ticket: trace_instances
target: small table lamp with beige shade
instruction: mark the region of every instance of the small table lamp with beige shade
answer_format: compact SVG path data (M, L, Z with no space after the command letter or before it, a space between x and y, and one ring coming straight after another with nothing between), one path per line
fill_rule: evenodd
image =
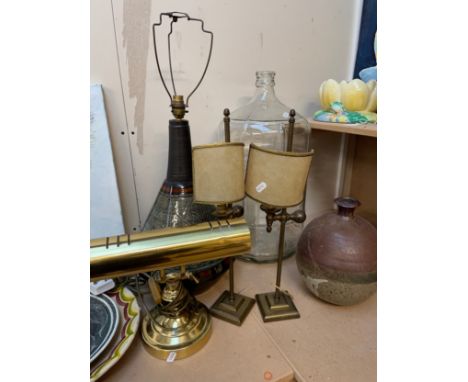
M286 222L290 220L300 223L304 222L306 218L304 210L300 209L288 214L287 208L300 205L304 200L307 179L311 164L313 151L303 153L291 152L294 126L294 110L291 110L289 118L287 151L266 150L254 144L250 145L245 184L245 192L251 198L261 203L261 209L266 213L267 231L271 232L273 221L279 221L281 225L278 252L276 286L274 292L258 294L255 296L264 322L296 318L301 317L288 292L280 290L282 264L284 249L284 236Z
M220 221L242 216L244 209L240 206L232 206L232 203L241 201L245 198L244 177L244 162L243 158L244 144L236 142L235 143L226 142L193 147L192 153L194 192L194 201L198 203L215 205L217 209L214 213L219 222L211 222L215 227ZM233 258L230 258L230 291L224 291L210 309L211 314L216 317L240 326L255 303L253 298L234 293L234 277ZM226 139L229 139L227 134Z

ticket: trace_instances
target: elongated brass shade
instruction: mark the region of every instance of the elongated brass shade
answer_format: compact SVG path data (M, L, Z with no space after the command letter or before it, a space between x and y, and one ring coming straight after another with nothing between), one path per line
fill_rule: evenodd
M303 201L306 182L314 151L303 153L277 151L264 149L251 143L248 160L246 178L246 194L253 199L263 204L280 208L292 207L299 204Z
M171 267L218 259L244 253L250 249L250 232L243 218L214 222L208 222L181 228L169 228L107 238L91 240L90 245L90 265L91 281L102 279L130 275L143 272L147 272Z
M244 143L227 143L196 146L192 149L194 201L198 203L218 205L232 203L242 200L245 196L244 191L244 162L243 158L244 148Z

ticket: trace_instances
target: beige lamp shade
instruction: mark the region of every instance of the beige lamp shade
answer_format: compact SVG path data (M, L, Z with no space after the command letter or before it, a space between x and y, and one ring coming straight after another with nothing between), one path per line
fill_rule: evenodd
M305 188L313 154L313 151L304 153L276 151L263 149L251 143L248 159L245 190L247 195L258 202L271 206L283 208L294 206L299 204L303 201Z
M225 143L195 146L192 151L193 173L193 181L194 201L198 203L218 205L231 203L239 201L243 199L245 195L244 182L244 143L234 142L236 143Z

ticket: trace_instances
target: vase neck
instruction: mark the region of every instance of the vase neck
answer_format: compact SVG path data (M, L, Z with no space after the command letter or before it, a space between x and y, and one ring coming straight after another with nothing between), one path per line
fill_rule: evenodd
M337 204L338 208L337 214L341 216L349 218L353 218L355 209L361 205L361 203L357 199L350 197L340 197L335 199L335 203Z

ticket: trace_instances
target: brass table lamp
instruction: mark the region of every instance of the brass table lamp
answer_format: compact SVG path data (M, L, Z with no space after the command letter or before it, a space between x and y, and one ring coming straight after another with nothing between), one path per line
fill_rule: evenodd
M223 220L215 224L208 222L181 228L170 228L92 240L90 244L90 275L92 281L159 270L159 281L166 283L164 290L160 291L156 282L150 282L150 288L157 305L151 312L144 306L147 312L142 324L142 336L147 349L157 358L166 359L170 356L177 360L191 355L203 347L209 339L211 332L211 318L206 307L189 294L182 286L181 279L193 276L185 270L185 266L203 261L215 260L242 254L250 249L250 233L247 225L243 219ZM182 266L180 274L165 274L164 270L176 266Z
M243 209L239 206L232 207L232 203L241 201L245 197L244 180L244 143L226 143L213 144L194 147L192 152L194 189L194 200L199 203L216 205L215 215L219 221L225 219L243 215ZM240 326L255 303L254 299L234 292L234 275L233 258L230 258L230 291L224 291L211 308L210 313L216 317Z
M313 152L299 153L291 152L295 112L291 109L288 130L288 136L287 151L266 150L254 144L250 145L246 176L246 194L253 199L261 203L261 209L266 212L267 231L271 233L272 225L276 220L280 222L280 233L277 266L276 288L274 292L259 294L255 295L264 322L296 318L301 317L288 293L280 289L282 265L284 250L284 237L286 221L291 220L300 223L304 222L306 217L305 212L301 209L291 213L287 213L287 208L299 205L303 202L304 198L307 178L312 160Z

